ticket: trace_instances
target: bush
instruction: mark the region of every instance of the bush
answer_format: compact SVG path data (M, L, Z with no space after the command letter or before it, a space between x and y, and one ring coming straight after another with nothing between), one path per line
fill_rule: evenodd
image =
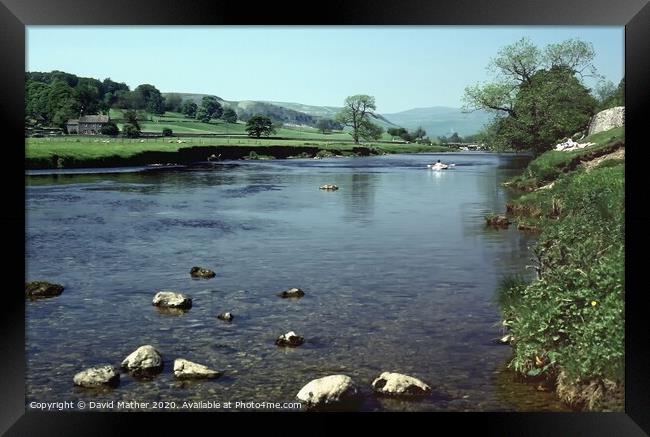
M104 135L115 136L119 134L119 130L117 126L114 122L109 122L104 125L101 129L101 133Z
M122 132L123 136L129 138L138 138L140 135L140 130L135 126L131 124L125 124L123 127Z
M162 131L162 135L166 137L169 137L173 135L173 133L172 129L168 128L164 128Z

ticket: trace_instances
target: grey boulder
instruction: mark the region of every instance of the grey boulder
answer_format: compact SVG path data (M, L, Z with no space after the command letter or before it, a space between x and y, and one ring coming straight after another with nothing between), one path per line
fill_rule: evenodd
M93 367L80 372L74 375L73 380L74 384L78 386L89 388L106 387L115 387L119 384L120 378L119 371L112 366L108 365L105 366Z

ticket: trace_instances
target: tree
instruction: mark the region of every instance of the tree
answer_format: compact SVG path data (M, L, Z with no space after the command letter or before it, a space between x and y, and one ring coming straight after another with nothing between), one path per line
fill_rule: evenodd
M359 136L366 140L376 140L380 139L384 131L383 128L368 121L361 124L359 128Z
M119 134L119 130L117 126L114 122L110 121L101 127L101 134L105 135L114 136L118 135Z
M188 117L193 118L195 118L197 110L197 104L193 102L188 100L183 103L182 107L181 112Z
M516 117L510 116L497 119L496 140L501 146L508 145L517 149L532 149L536 154L540 154L547 150L559 140L583 129L588 125L589 121L597 106L597 101L579 81L571 70L564 68L554 68L549 71L541 70L534 74L530 83L522 87L518 93L513 108Z
M423 138L426 136L426 132L420 125L417 129L410 134L413 139L418 140Z
M502 48L488 66L488 70L494 74L495 80L488 84L470 86L465 89L464 111L484 110L494 113L497 117L492 126L493 138L503 145L509 141L509 146L521 149L533 149L538 154L548 149L558 140L584 128L595 108L594 100L577 77L583 78L586 73L595 74L593 63L595 53L591 44L575 39L571 39L558 44L550 44L542 51L529 40L524 38L513 44Z
M128 110L124 112L124 118L126 122L127 123L133 126L134 126L139 132L141 128L139 124L137 112L134 110Z
M160 91L156 89L153 85L147 84L141 84L133 92L134 96L133 98L135 105L134 109L144 109L148 112L154 114L164 114L165 110L165 103Z
M453 143L461 143L463 140L459 135L457 132L455 132L449 137L448 142Z
M172 129L168 128L164 128L162 131L162 135L166 137L169 137L173 135L173 133Z
M223 108L215 96L205 96L202 100L201 108L198 110L202 113L200 118L197 111L197 119L201 119L201 121L208 122L213 118L220 118L223 113Z
M129 138L138 138L140 135L140 130L135 126L131 124L125 124L123 127L122 132L123 136Z
M179 94L171 93L164 98L165 104L165 109L168 111L177 112L181 112L182 102L182 98Z
M207 110L203 107L199 107L196 112L196 119L200 121L205 123L209 123L211 117Z
M260 115L256 115L251 117L247 122L246 130L249 136L259 138L262 136L268 136L277 131L273 125L272 120L268 117Z
M346 98L343 109L337 114L336 119L341 125L352 127L352 132L351 134L356 144L358 144L361 133L364 128L367 128L366 124L370 122L369 120L371 115L374 115L373 111L376 110L376 106L374 97L366 95L354 95Z
M625 82L623 77L617 87L610 81L599 83L595 90L596 97L598 100L598 104L599 110L602 110L618 106L625 106Z
M236 123L238 119L237 114L234 110L230 108L225 108L221 117L225 122L230 123Z

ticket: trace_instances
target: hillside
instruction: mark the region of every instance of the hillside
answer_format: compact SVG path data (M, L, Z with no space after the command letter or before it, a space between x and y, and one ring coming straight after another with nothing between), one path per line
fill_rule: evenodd
M268 116L275 121L290 125L311 126L315 126L316 122L321 118L328 118L333 119L341 109L340 107L322 106L308 105L299 103L243 100L244 101L232 101L223 99L217 96L217 98L224 107L229 107L235 110L240 119L245 120L256 114L260 114ZM397 125L388 120L383 116L378 114L374 119L374 123L384 128L399 127ZM173 93L180 95L183 100L191 100L200 105L202 98L209 94L199 94ZM163 97L171 93L163 93Z
M386 119L395 124L408 129L415 129L420 126L427 132L428 136L432 138L457 132L460 136L475 134L482 130L486 124L492 120L492 116L488 113L482 111L478 111L470 113L463 113L460 108L444 107L428 107L424 108L417 108L390 114L382 114Z

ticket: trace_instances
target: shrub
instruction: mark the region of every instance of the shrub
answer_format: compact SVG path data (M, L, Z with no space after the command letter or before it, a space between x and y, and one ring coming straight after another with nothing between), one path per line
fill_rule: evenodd
M169 137L173 135L173 133L172 129L168 128L164 128L162 131L162 135L166 137Z

